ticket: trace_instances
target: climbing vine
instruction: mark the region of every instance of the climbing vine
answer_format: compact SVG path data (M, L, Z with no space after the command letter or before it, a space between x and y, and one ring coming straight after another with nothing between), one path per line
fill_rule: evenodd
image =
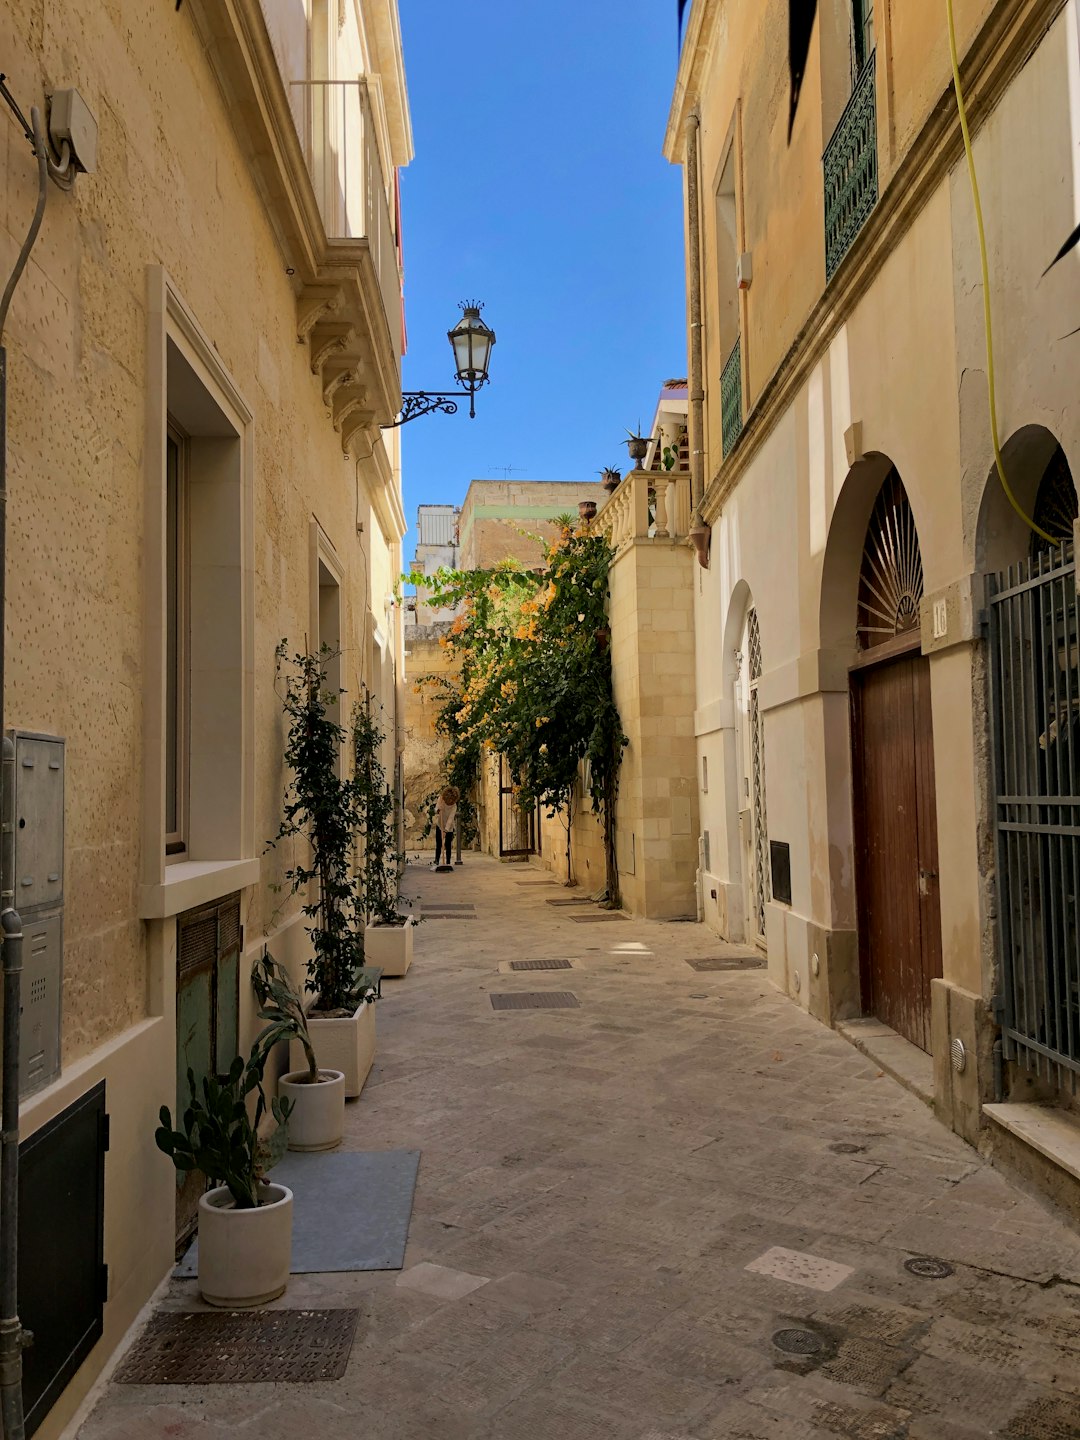
M449 571L406 577L432 591L432 605L462 608L443 642L458 667L457 680L436 680L444 697L437 728L449 741L447 766L451 781L464 792L476 782L483 747L505 755L524 806L537 802L570 818L582 761L586 761L586 794L604 827L609 901L619 903L614 837L619 765L626 740L614 700L607 611L610 550L606 538L575 527L569 517L560 517L555 538L546 546L543 569L525 570L514 561L483 571Z

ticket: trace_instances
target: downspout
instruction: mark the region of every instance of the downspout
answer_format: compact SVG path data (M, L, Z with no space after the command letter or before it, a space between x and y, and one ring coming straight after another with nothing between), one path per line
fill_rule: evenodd
M700 116L695 108L687 118L686 175L688 242L687 275L689 295L689 310L690 432L691 531L703 525L700 509L704 493L704 416L701 267L700 259L699 156Z
M2 1117L0 1121L0 1428L6 1440L25 1440L22 1394L22 1350L29 1339L18 1318L18 1273L19 1069L22 951L22 922L12 903L14 893L5 893L2 898L3 1041L2 1060ZM9 306L39 232L45 211L49 158L40 110L33 106L29 133L38 165L38 197L33 219L0 302L0 737L4 736L5 590L6 562L6 354L2 342ZM5 790L11 791L13 765L3 764ZM17 107L13 105L16 114L26 132L27 128ZM4 99L13 104L5 88Z

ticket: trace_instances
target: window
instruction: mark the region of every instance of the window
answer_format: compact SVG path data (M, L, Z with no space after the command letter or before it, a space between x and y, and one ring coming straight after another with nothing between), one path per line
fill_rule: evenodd
M183 855L186 849L189 689L188 653L189 649L188 484L189 447L186 436L170 420L166 443L166 575L165 846L166 856Z
M851 42L852 90L875 48L874 33L873 0L851 0Z
M708 794L708 756L702 756L702 793Z

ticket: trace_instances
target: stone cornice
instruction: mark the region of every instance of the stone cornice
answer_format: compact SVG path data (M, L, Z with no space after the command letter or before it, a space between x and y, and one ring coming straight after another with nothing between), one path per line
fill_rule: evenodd
M963 153L963 143L951 81L897 168L854 244L755 402L735 446L707 487L701 507L705 519L711 523L831 342L871 286L879 270ZM960 67L970 126L976 132L1029 59L1065 5L1067 0L1001 0L973 42Z
M671 163L681 164L683 158L680 147L688 113L700 96L702 75L711 56L711 45L702 43L703 36L712 36L716 13L724 0L694 0L687 21L687 28L680 52L680 58L664 141L663 154Z

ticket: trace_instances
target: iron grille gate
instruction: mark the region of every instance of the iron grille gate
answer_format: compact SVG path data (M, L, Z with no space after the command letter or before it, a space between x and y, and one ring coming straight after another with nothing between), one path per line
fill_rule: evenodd
M1005 1054L1075 1092L1080 1064L1080 938L1078 932L1080 881L1080 628L1073 545L1038 553L990 580L990 645L998 889L998 921L1004 1007L1003 1028Z

